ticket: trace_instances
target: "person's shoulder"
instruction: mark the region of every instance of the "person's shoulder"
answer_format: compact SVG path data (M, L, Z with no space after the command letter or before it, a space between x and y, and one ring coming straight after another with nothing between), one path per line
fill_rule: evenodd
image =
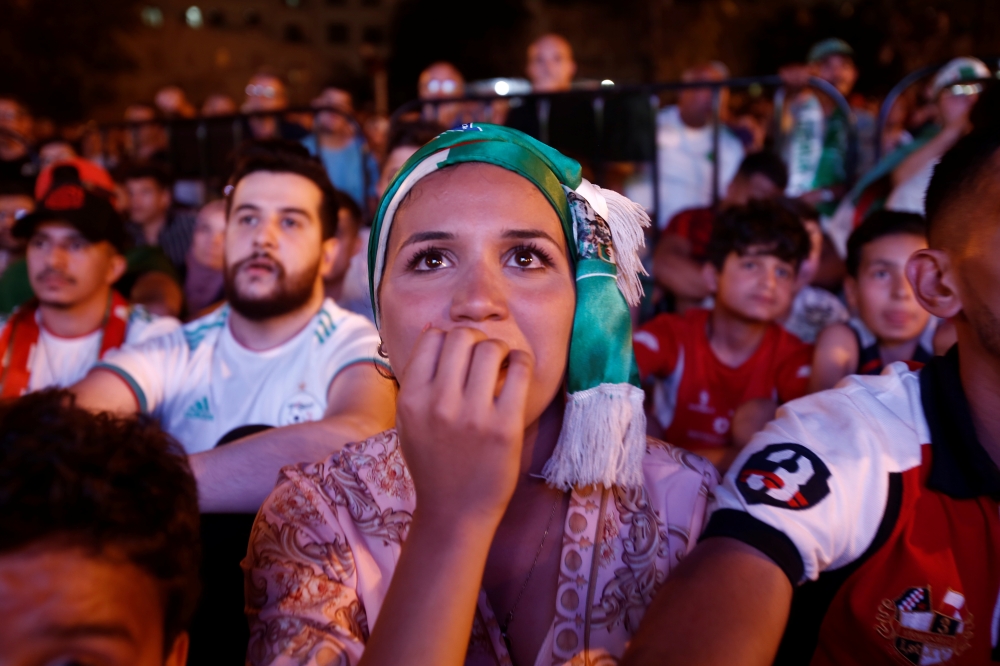
M334 504L342 500L355 501L361 505L376 504L380 514L386 510L412 512L416 499L415 488L400 447L397 432L392 428L361 441L347 444L343 449L318 462L296 464L284 467L279 474L278 486L291 483L300 493L313 498L313 504Z
M661 486L665 483L670 484L686 484L707 497L720 481L720 476L714 465L704 458L683 448L669 444L648 435L646 453L643 459L643 475L646 486Z
M910 370L905 363L894 363L878 376L848 375L833 389L817 392L789 402L780 408L776 417L750 445L782 441L799 443L819 453L841 458L845 456L862 458L872 455L886 455L897 462L899 468L908 468L920 463L920 445L929 441L929 431L923 411L918 373Z
M817 350L821 351L833 347L840 347L852 345L857 346L857 336L853 328L849 324L846 320L830 324L824 327L817 336L816 345Z
M676 338L682 340L687 337L688 330L699 315L692 308L683 314L669 313L664 313L657 315L638 328L633 335L633 342L644 345L655 352L660 350L661 342L665 338Z
M368 318L343 308L328 297L314 318L316 337L320 344L325 344L327 340L362 337L371 337L378 338L378 333L373 324Z
M126 340L127 344L136 344L174 332L181 328L181 324L176 318L169 316L160 316L152 314L141 305L133 305L130 310L129 317L127 324Z
M662 126L678 126L681 124L679 107L676 105L668 105L670 106L662 107L657 113L657 123Z
M185 343L192 353L207 341L212 342L222 333L228 320L229 306L225 304L210 312L181 326L178 330L177 337Z

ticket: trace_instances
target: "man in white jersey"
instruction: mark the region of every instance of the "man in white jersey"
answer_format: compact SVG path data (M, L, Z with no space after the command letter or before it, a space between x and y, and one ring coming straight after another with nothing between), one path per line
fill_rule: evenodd
M273 485L279 469L286 464L319 458L347 442L362 439L391 426L394 409L394 387L377 369L379 335L367 320L344 310L324 297L322 276L337 257L335 193L321 165L299 149L273 145L255 148L239 162L228 190L225 259L226 305L167 336L109 356L74 389L84 407L121 413L150 412L186 448L198 481L204 511L254 511ZM278 427L225 447L213 448L236 429L254 425Z
M54 168L52 185L36 211L17 220L12 230L14 236L28 241L26 258L30 283L36 298L17 309L6 321L0 322L0 397L8 398L50 387L67 387L82 379L96 362L108 352L124 344L135 344L175 330L181 325L173 318L152 316L139 307L131 307L112 287L126 269L126 261L122 253L126 237L124 222L104 192L82 182L77 168L65 165Z

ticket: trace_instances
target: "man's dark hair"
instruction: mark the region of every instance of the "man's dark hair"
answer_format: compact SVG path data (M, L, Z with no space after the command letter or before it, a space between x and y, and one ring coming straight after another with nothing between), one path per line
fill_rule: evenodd
M233 193L237 184L245 177L256 172L290 173L302 176L315 184L321 192L321 199L318 212L322 228L322 236L324 240L335 237L337 229L338 211L336 191L330 180L324 167L306 148L297 142L276 139L247 142L241 146L236 156L236 166L229 180L230 189L226 195L226 215L228 220L231 210Z
M165 650L169 650L175 637L187 627L196 606L199 589L200 544L197 488L182 448L149 418L123 419L106 414L93 414L74 405L74 396L67 391L47 390L0 403L0 556L33 546L80 547L96 556L123 557L157 581L164 609Z
M126 165L121 171L119 181L124 182L131 180L150 179L154 181L161 190L171 190L173 186L173 179L168 168L155 162L140 162Z
M421 147L432 140L446 129L436 122L424 120L414 120L410 121L398 121L390 127L387 145L386 155L397 148L406 146Z
M995 186L992 182L996 175L997 153L1000 148L1000 123L993 123L976 129L958 141L943 157L935 169L926 193L925 208L928 227L928 240L931 247L937 248L963 241L967 235L969 225L986 220L995 220L1000 211L1000 198L992 190Z
M780 157L769 151L762 151L745 156L737 171L738 175L748 178L755 174L761 174L769 180L782 192L786 189L788 181L788 169Z
M851 234L847 242L846 268L848 275L856 278L860 267L861 257L864 246L882 237L907 234L927 238L927 223L924 217L915 213L884 210L879 210L868 216Z
M730 253L734 252L741 256L746 255L752 247L757 249L757 254L772 255L795 266L797 270L803 260L808 257L810 250L810 240L803 224L796 215L773 201L751 201L748 205L730 208L722 212L715 222L707 249L708 260L720 271Z

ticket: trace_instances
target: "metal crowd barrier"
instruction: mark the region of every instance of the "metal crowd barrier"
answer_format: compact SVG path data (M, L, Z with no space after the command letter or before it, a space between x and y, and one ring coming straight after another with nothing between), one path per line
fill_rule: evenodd
M949 61L945 61L920 68L906 75L891 89L884 99L879 109L875 131L875 162L882 158L882 144L886 125L893 107L902 95L912 86L936 73L941 68ZM996 57L979 58L989 66L992 62L994 72L1000 64L1000 60Z
M688 89L711 89L713 94L712 103L712 135L713 155L719 155L721 125L721 94L724 89L747 89L755 85L765 89L784 89L785 83L778 75L753 77L744 77L715 82L660 82L647 84L602 86L596 88L553 93L540 93L509 95L468 95L454 98L425 100L412 100L399 107L392 116L393 124L404 115L418 113L426 117L428 108L460 104L480 104L484 110L482 121L488 122L493 111L492 105L501 102L522 104L531 100L548 101L559 98L590 99L595 132L597 137L595 154L589 157L599 164L605 156L601 154L606 126L605 106L609 99L646 96L653 119L652 131L647 139L652 157L653 209L659 209L658 145L656 135L656 116L661 107L660 94ZM855 181L858 150L858 141L855 117L850 105L834 86L822 79L811 77L807 86L831 98L847 119L848 142L845 166L849 187ZM549 127L546 103L535 104L538 111L539 139L547 143ZM718 205L720 160L713 159L713 205ZM783 112L781 95L777 95L775 102L775 118L779 120ZM775 122L775 136L780 135L780 123Z
M350 124L356 136L362 143L362 155L371 154L363 130L354 116L332 107L309 107L289 107L279 111L244 113L225 116L186 118L154 119L142 121L124 121L100 124L97 129L100 135L102 157L105 164L109 163L112 132L126 132L131 140L120 156L136 162L136 150L141 142L141 130L147 127L161 128L165 132L168 160L172 167L181 167L175 176L201 180L207 192L216 181L228 179L226 168L230 154L248 139L253 139L248 122L256 118L274 118L280 122L290 117L306 115L312 116L312 129L304 131L315 138L318 153L320 143L316 130L316 114L328 112L339 116ZM367 193L372 183L365 168L365 156L362 160L362 191ZM358 203L367 215L367 201ZM213 154L213 148L222 149Z

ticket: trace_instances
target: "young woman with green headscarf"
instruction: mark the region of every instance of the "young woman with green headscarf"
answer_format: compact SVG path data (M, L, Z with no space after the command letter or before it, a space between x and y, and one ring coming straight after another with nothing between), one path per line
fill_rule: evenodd
M388 360L399 383L397 426L322 462L286 468L258 517L245 566L251 635L248 659L254 664L502 664L615 663L658 586L697 540L716 473L705 460L646 438L641 391L637 388L627 301L639 298L637 250L648 218L634 203L582 180L578 164L518 131L486 125L444 132L403 165L381 202L372 231L369 258L373 305Z

